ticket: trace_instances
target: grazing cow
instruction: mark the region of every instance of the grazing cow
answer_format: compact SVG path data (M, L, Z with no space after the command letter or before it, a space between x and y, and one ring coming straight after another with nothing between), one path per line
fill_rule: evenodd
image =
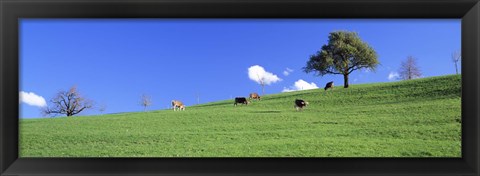
M249 99L255 99L259 100L262 98L256 93L250 93L249 95Z
M238 103L248 105L249 103L245 97L236 97L235 100L234 106L237 106Z
M172 100L172 107L175 112L177 110L175 109L181 110L185 110L185 105L180 101L176 100Z
M329 81L326 85L324 89L325 91L330 88L333 90L334 86L334 82L332 80L330 83Z
M294 106L297 111L300 110L304 109L302 108L308 105L309 103L305 101L300 99L296 99L295 102L295 106Z

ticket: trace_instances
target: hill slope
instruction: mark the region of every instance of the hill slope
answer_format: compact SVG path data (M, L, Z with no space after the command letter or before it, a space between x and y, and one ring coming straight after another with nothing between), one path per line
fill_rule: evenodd
M186 111L176 112L165 110L142 113L129 113L109 115L67 118L35 119L21 119L20 124L20 157L64 157L68 156L79 157L235 157L430 157L461 157L461 75L452 75L397 82L355 85L347 89L338 87L334 90L326 92L322 89L292 92L264 96L261 101L255 101L247 106L233 106L233 100L222 101L188 107ZM298 98L311 102L309 107L298 113L293 107L293 101Z

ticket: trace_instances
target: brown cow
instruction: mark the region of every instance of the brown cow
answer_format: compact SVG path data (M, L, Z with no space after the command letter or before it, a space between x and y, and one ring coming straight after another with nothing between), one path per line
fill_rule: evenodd
M259 100L262 98L256 93L250 93L249 95L249 99L255 99Z
M185 110L185 105L180 101L176 100L172 100L172 108L175 112L177 110L175 109L181 110Z

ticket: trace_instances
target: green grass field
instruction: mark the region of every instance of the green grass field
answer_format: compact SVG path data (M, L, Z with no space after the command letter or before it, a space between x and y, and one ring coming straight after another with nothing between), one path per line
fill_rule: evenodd
M396 82L354 85L347 89L336 87L332 92L321 89L291 92L264 96L261 101L255 101L247 106L233 106L233 100L222 101L187 107L186 111L161 110L157 111L67 118L20 119L20 157L27 157L461 157L461 75L451 75ZM297 98L307 100L311 104L300 112L295 111L293 102Z

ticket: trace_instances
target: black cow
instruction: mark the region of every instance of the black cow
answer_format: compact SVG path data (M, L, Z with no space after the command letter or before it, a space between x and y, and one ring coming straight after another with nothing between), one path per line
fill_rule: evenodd
M248 105L249 103L245 97L236 97L235 100L234 106L237 106L238 103Z
M300 99L296 99L295 102L295 106L294 106L297 111L300 109L301 110L304 108L302 107L306 107L309 103L305 101Z
M333 81L329 82L328 82L325 87L324 89L325 91L330 88L333 90L334 85Z

